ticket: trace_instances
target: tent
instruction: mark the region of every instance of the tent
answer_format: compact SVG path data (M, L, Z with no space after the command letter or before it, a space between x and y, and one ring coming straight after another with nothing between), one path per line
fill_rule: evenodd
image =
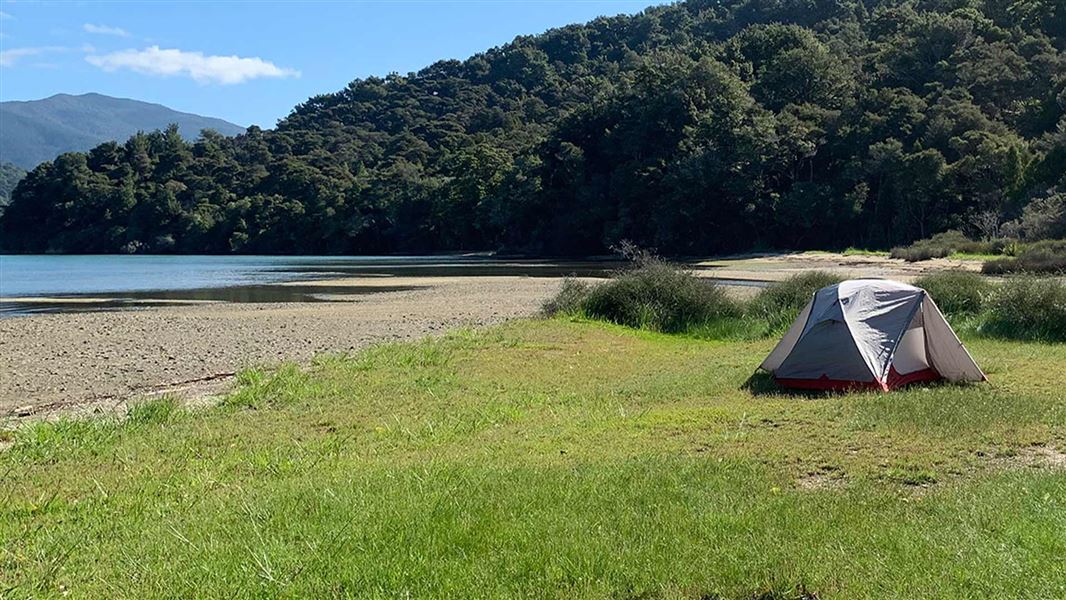
M942 379L959 382L985 381L986 377L962 344L933 301L923 289L889 280L857 279L826 287L817 291L776 347L762 363L761 368L771 373L781 386L810 389L877 389L886 391L909 383Z

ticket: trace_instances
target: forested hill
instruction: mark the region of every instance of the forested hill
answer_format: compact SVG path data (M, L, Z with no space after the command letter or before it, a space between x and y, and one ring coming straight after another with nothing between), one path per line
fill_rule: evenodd
M254 129L234 138L210 135L190 144L173 129L102 145L85 154L66 154L35 169L22 181L0 223L0 242L11 251L376 253L487 249L564 254L596 253L623 238L667 253L703 254L763 247L888 246L954 227L987 237L1032 201L1063 203L1066 182L1066 7L1058 0L694 0L521 38L463 61L441 61L417 73L353 81L345 90L308 99L270 131Z

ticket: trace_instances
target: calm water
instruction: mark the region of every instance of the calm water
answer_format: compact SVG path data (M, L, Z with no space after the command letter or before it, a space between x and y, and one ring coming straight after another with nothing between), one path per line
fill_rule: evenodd
M588 277L603 277L621 265L611 260L555 261L520 259L503 259L466 255L406 257L262 256L80 255L0 255L0 317L46 311L96 310L161 305L181 301L271 302L310 302L331 300L339 296L411 289L403 286L279 286L271 284L348 276L433 276L437 277L511 275L557 277L570 275ZM19 300L33 297L70 298L70 302ZM104 300L89 304L78 301L80 296ZM729 282L738 285L761 285L757 282Z
M94 310L164 305L178 301L271 302L310 302L334 299L338 296L410 289L404 286L278 286L270 284L347 276L453 276L457 275L598 276L618 266L610 261L550 262L527 260L503 260L469 255L417 257L246 256L95 255L0 255L0 317L36 312ZM66 298L70 302L19 300L33 297ZM86 297L104 300L87 303L78 301Z
M258 285L328 276L344 272L348 267L380 265L398 262L395 258L371 257L348 258L340 257L226 256L84 255L1 255L0 260L0 297L52 296L68 296L133 292L188 290ZM417 262L434 259L404 258L399 261Z

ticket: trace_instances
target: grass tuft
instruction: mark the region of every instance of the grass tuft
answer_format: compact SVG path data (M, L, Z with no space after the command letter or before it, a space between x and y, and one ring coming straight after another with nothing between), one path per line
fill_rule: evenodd
M159 398L146 401L133 405L129 410L126 416L126 423L135 426L158 425L166 423L179 411L179 404L177 400L169 395Z
M655 260L647 262L591 289L582 304L585 312L588 316L627 326L661 332L673 333L682 332L721 317L739 316L739 308L723 289L713 282L702 279L669 263Z
M623 254L632 261L634 267L619 272L609 281L592 286L573 280L566 280L557 294L543 304L543 313L547 315L583 315L591 318L651 331L671 333L688 332L722 319L741 316L740 307L715 282L700 278L682 267L631 246L622 248Z

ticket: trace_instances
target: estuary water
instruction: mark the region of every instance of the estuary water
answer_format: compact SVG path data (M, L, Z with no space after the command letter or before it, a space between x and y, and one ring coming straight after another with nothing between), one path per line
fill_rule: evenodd
M548 276L602 276L618 265L612 261L572 261L508 260L476 255L418 256L262 256L154 255L0 255L0 316L38 312L111 309L134 304L141 307L185 301L261 302L324 301L337 296L403 290L410 286L308 286L276 284L354 276L365 277L486 276L501 275Z
M336 285L319 284L302 286L297 282L348 277L374 278L479 276L580 277L604 277L622 266L617 260L583 260L513 259L466 254L427 256L263 256L203 255L0 255L0 317L41 312L97 310L164 305L179 302L315 302L336 300L338 296L398 291L416 287L398 280L398 285ZM761 285L757 282L720 282L735 285Z

